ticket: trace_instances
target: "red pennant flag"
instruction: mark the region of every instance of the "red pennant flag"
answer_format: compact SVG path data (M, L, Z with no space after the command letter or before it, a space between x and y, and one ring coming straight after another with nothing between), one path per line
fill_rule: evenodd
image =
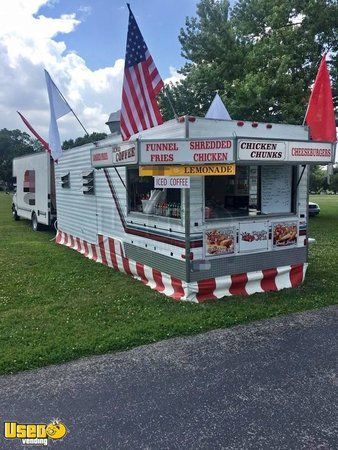
M332 142L336 141L336 133L335 118L332 95L329 74L326 62L326 54L322 58L320 65L314 84L310 98L308 107L304 122L309 126L311 139L317 141L327 141Z
M17 111L22 120L31 132L38 140L43 146L44 147L46 151L50 153L50 149L48 144L34 129L30 124L26 118L18 111Z

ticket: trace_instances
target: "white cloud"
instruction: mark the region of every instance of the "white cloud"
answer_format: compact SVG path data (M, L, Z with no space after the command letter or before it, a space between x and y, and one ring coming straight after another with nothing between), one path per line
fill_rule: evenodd
M64 42L53 40L58 34L70 33L82 23L75 13L62 15L58 18L51 18L37 14L42 5L52 6L55 1L41 0L11 0L3 3L0 18L0 101L1 127L26 129L17 116L16 110L20 110L44 138L48 137L49 108L43 68L47 69L51 76L89 131L109 131L105 123L108 118L109 113L119 108L120 104L124 62L121 58L116 60L113 66L92 70L87 67L85 60L74 52L68 50ZM82 135L83 131L70 113L58 122L62 140ZM90 8L83 6L79 11L81 15L90 14Z
M178 72L176 68L172 66L170 66L169 69L170 76L164 80L164 83L167 84L171 83L175 84L184 79L186 77Z

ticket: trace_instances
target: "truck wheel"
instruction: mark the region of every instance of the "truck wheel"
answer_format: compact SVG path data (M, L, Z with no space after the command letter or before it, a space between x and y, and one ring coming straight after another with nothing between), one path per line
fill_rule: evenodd
M17 213L15 206L16 205L12 205L12 214L13 220L18 221L20 220L20 218Z
M34 211L32 214L32 228L34 232L35 230L35 232L40 230L40 224L38 222L37 217Z

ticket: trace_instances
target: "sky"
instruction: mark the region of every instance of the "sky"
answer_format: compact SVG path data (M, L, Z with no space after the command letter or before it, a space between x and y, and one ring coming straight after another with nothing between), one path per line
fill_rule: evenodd
M2 2L0 18L0 128L27 130L16 113L17 109L26 117L41 136L47 139L49 122L49 106L43 68L47 70L52 78L90 133L94 131L110 132L105 124L110 113L120 108L128 16L128 10L125 2L120 0L7 0ZM162 77L166 81L176 81L181 76L176 72L184 63L178 38L180 28L184 26L186 17L195 15L197 0L130 0L131 7L145 40ZM83 131L72 115L68 115L58 120L61 141L83 135Z

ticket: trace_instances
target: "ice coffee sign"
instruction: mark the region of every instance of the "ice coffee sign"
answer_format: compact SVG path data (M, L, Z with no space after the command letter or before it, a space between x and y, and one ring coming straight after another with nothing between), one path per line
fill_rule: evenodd
M234 161L233 148L233 139L224 138L222 139L207 139L177 140L166 140L140 141L140 165L191 164L202 164L229 163Z

